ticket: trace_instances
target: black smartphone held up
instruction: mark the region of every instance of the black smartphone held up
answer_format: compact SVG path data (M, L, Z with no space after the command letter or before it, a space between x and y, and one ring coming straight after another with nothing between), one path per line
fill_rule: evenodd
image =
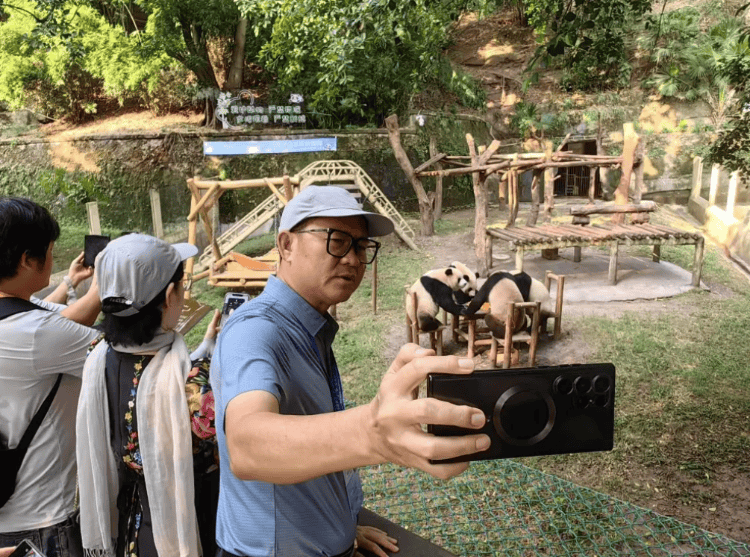
M488 419L485 428L475 430L439 425L428 425L428 432L441 436L449 436L485 433L491 438L491 447L485 451L439 462L453 462L612 450L614 436L615 369L612 363L597 363L527 368L479 370L469 375L428 374L427 396L457 404L480 408Z
M21 543L19 543L9 557L46 557L46 555L30 541L28 539L24 539Z
M98 235L86 235L84 245L84 266L89 267L93 267L95 262L96 257L106 246L110 240L110 236Z
M220 324L222 327L232 312L245 302L250 299L249 295L245 293L229 292L225 295Z

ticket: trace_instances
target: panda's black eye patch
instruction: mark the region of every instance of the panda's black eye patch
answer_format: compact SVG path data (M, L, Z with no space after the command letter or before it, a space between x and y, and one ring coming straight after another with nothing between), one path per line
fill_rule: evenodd
M468 275L464 275L463 277L465 281L466 280L468 283L469 279Z

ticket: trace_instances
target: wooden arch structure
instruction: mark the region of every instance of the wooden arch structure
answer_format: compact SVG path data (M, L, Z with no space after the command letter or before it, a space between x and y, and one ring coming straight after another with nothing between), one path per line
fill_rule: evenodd
M187 180L187 185L192 195L190 213L187 218L189 222L188 241L196 245L198 222L202 221L208 240L208 246L200 256L187 260L186 271L195 281L208 277L210 285L246 288L263 286L269 275L275 271L274 251L256 261L229 251L275 216L299 190L312 184L336 184L344 187L351 192L358 192L379 212L394 221L396 234L412 249L417 249L414 240L414 232L389 200L361 167L352 161L342 160L325 160L313 162L297 174L244 180L208 180L195 177ZM215 234L208 212L216 204L223 193L230 190L267 187L272 194L221 235ZM226 272L225 267L238 262L241 268Z

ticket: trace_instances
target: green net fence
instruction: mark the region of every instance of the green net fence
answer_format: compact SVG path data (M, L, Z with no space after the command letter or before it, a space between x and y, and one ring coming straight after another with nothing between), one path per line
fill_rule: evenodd
M485 556L750 556L750 546L678 521L533 469L511 460L474 462L468 472L449 481L437 480L424 473L389 465L382 465L361 470L367 508L457 555L466 557Z

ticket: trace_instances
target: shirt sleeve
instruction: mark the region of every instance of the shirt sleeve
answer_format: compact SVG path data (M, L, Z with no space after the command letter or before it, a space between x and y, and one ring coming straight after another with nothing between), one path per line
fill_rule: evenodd
M223 408L234 398L243 393L258 390L269 392L281 402L283 391L280 376L281 363L278 358L281 351L277 350L280 332L277 325L263 317L244 317L230 321L219 336L217 352L214 356L219 358L219 377Z
M81 377L88 347L100 335L97 330L76 323L54 312L44 312L45 314L34 334L34 366L39 375L57 374L62 373Z
M68 307L67 305L50 302L31 296L30 301L37 305L46 309L53 312L60 312L64 310Z

